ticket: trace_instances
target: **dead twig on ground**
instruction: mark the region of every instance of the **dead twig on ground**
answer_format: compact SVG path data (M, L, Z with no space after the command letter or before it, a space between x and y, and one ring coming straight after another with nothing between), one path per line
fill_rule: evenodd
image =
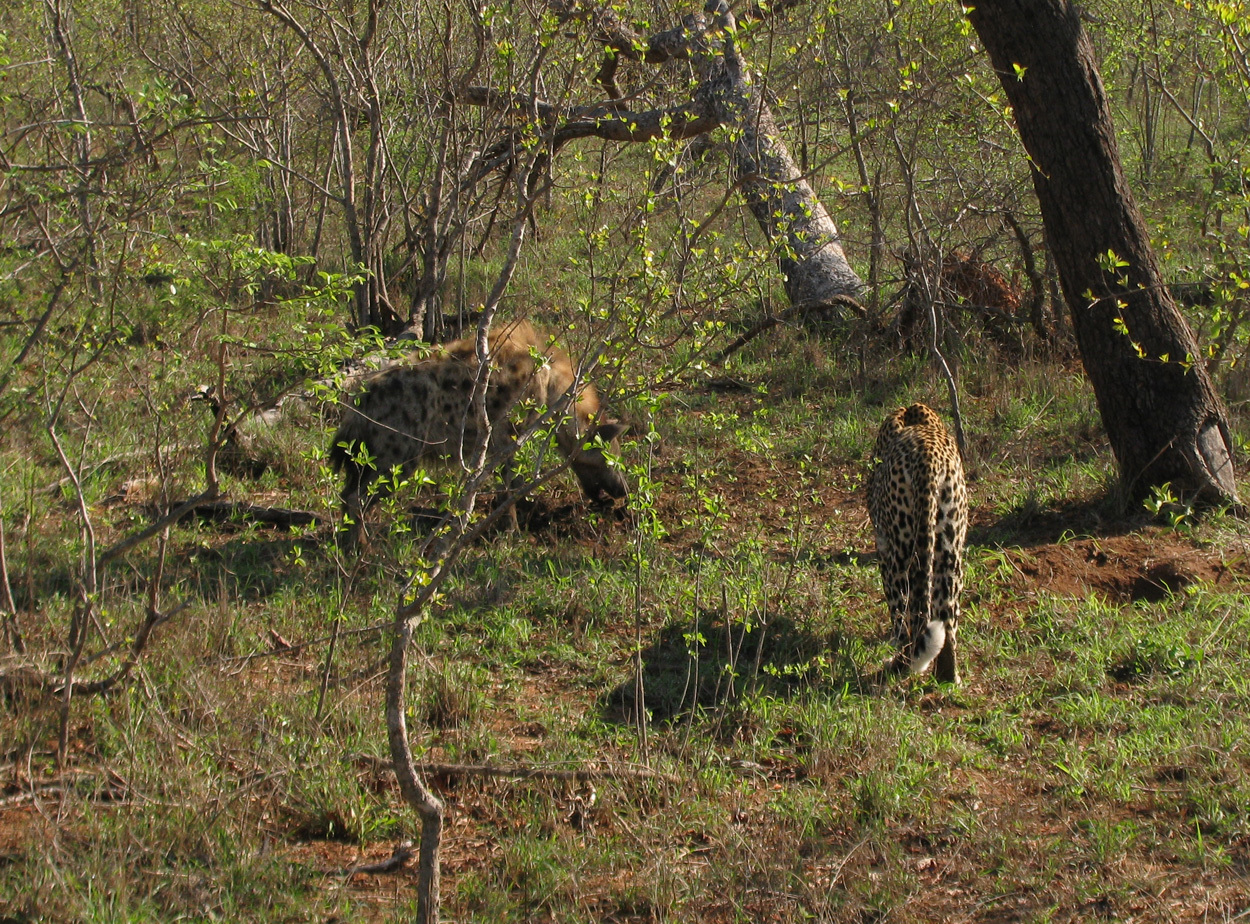
M183 519L194 516L204 520L219 522L226 522L237 519L247 522L255 522L289 531L296 526L325 525L325 518L313 512L270 506L257 505L240 501L213 500L200 502L183 512Z
M408 839L397 844L391 856L385 860L351 866L343 869L337 873L345 878L349 878L359 873L370 874L375 874L392 872L400 868L414 855L413 842Z
M277 656L294 654L306 648L318 645L329 641L334 633L330 633L316 638L301 642L288 644L284 647L273 647L268 650L252 652L248 654L223 657L216 657L207 659L207 663L222 663L247 662L259 659ZM340 641L348 637L375 634L384 630L392 624L388 621L350 630L342 631L338 633Z
M425 776L463 777L472 776L517 779L544 779L571 782L581 782L609 779L651 779L674 784L680 783L679 778L674 775L636 766L610 764L570 769L536 766L508 766L465 764L431 763L415 763L414 768ZM359 754L350 758L352 762L367 765L373 770L394 772L390 760Z

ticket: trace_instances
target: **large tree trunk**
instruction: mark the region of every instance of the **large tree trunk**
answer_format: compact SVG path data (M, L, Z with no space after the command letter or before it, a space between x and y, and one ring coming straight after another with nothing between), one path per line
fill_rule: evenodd
M1150 487L1167 483L1211 503L1237 500L1227 414L1204 368L1194 337L1163 284L1144 221L1124 177L1107 100L1090 41L1081 26L1077 9L1065 0L979 0L968 14L991 60L1014 111L1020 137L1030 157L1035 190L1086 370L1091 380L1127 495L1140 498Z

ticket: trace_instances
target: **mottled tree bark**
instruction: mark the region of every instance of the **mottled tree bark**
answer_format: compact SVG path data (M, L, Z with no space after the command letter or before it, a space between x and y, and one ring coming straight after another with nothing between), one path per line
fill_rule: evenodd
M1227 414L1207 374L1192 333L1163 283L1144 221L1126 181L1119 157L1110 111L1090 40L1081 26L1077 9L1066 0L979 0L968 15L986 49L1014 111L1019 134L1030 159L1035 190L1079 346L1127 494L1136 498L1163 482L1208 502L1237 500Z
M840 296L860 297L864 285L846 260L835 224L788 151L773 114L761 94L759 80L747 81L742 61L733 42L733 18L723 0L716 3L723 37L723 50L713 60L706 99L718 122L738 129L733 149L735 175L751 212L770 241L782 248L778 258L790 304L802 310L836 305Z

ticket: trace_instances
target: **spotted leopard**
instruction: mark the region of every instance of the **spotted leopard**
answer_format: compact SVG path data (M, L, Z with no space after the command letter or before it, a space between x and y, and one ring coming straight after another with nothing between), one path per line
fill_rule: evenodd
M963 555L968 518L965 479L958 446L936 413L921 403L891 413L880 428L874 451L876 461L868 481L868 506L875 533L880 570L898 651L884 666L884 676L923 672L933 663L936 680L957 684L956 635L964 568Z

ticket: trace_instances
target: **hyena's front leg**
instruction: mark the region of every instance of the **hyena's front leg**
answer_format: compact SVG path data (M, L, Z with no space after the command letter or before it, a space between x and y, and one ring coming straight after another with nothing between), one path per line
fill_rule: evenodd
M372 499L368 496L369 486L374 479L370 477L373 470L353 458L347 464L346 479L341 494L343 520L337 534L340 544L345 548L350 549L362 544L362 540L368 541L364 526L365 514Z
M519 529L517 506L519 498L516 492L516 488L519 480L511 456L503 464L500 470L500 476L502 488L499 502L507 505L507 532L516 533Z
M342 503L342 521L337 531L336 536L341 546L348 549L354 548L360 544L363 536L363 523L365 506L358 491L345 489L341 495Z

